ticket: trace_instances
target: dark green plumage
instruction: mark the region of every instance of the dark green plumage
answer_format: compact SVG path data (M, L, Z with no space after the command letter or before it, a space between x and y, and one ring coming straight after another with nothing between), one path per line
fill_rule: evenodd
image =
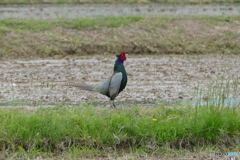
M121 84L119 89L119 93L125 88L127 84L127 79L128 81L127 76L127 75L124 65L119 65L115 63L114 68L114 73L116 73L121 72L123 76L122 79Z

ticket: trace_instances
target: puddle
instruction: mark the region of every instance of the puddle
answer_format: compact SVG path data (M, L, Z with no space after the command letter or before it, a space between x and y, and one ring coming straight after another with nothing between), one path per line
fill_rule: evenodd
M193 106L221 106L219 107L228 106L240 106L240 98L225 98L224 100L220 99L211 99L207 101L193 101Z
M100 16L118 16L141 15L208 15L212 16L219 15L240 15L240 5L236 4L232 5L222 5L218 4L210 5L181 5L175 6L159 4L96 4L68 5L64 4L53 5L39 4L37 5L0 5L0 19L9 18L34 18L39 19L58 18L67 17L65 18Z

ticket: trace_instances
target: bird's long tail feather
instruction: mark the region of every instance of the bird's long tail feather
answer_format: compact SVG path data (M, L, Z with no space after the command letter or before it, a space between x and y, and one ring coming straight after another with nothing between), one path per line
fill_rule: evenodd
M93 91L94 91L94 86L93 86L86 84L77 84L65 83L60 85L66 86L70 86L75 87L82 90Z

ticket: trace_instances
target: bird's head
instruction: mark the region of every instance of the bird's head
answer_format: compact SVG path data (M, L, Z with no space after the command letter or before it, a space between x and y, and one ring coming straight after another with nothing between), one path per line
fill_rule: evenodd
M126 57L127 53L126 52L122 52L118 55L115 56L117 57L123 61L124 61L128 58Z

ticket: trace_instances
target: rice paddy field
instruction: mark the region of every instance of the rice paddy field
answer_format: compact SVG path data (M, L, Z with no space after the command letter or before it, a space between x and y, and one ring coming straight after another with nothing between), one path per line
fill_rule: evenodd
M137 3L154 3L173 4L208 4L223 3L232 4L239 3L239 0L200 0L202 1L196 0L121 0L123 1L117 0L1 0L0 3L1 4L101 4L108 3L106 4L117 3L124 3L128 4Z
M240 147L240 109L239 76L240 62L239 58L240 48L240 19L237 1L229 1L227 9L224 15L176 15L172 14L158 15L111 15L93 16L55 17L45 14L42 18L35 16L30 18L31 12L23 17L5 17L23 12L9 12L1 11L0 16L0 144L0 159L120 159L154 159L228 159L232 158L239 159ZM99 94L59 85L63 83L77 83L96 84L105 80L112 74L113 66L117 54L122 51L126 51L129 55L125 65L129 80L126 88L116 99L115 103L117 108L113 109L108 98ZM12 8L11 4L18 4L16 8L21 9L20 3L26 8L26 4L59 3L84 3L80 1L19 1L1 1L1 8ZM189 5L198 5L199 1L183 1ZM201 1L201 4L214 4L221 1ZM178 1L164 1L165 4L177 5ZM138 3L151 4L152 1L137 1ZM123 1L128 4L134 5L135 1ZM234 11L234 15L227 13L227 11ZM112 1L100 3L117 3ZM205 12L204 6L201 10Z

